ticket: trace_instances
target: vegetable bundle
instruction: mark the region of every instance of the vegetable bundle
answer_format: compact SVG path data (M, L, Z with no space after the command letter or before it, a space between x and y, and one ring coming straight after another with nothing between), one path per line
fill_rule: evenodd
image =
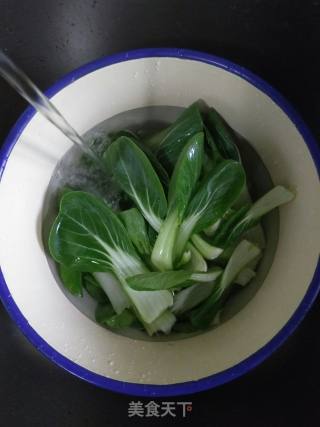
M206 109L195 102L169 127L143 141L131 131L122 131L113 137L113 141L104 153L102 160L129 203L128 209L116 213L102 200L87 192L68 190L62 194L59 213L52 226L49 238L50 253L59 266L60 276L66 288L73 294L82 296L84 291L97 301L96 319L100 324L113 329L132 327L143 329L150 335L161 332L167 334L172 330L190 332L207 328L216 323L232 288L246 285L255 275L255 269L263 248L249 241L254 234L264 235L259 220L271 210L293 198L293 193L278 185L253 204L247 188L246 176L236 144L237 136L214 108Z

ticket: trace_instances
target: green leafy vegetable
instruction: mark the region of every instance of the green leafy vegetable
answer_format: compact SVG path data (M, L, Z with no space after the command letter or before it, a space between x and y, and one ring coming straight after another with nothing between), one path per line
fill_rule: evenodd
M187 283L187 281L191 279L192 273L184 270L177 270L179 271L152 272L141 274L136 275L128 278L127 281L128 285L133 289L140 291L143 290L147 290L152 291L157 290L172 289L183 286L191 286L192 283Z
M176 318L173 313L168 310L164 312L156 319L151 323L147 325L145 325L145 327L147 331L150 336L159 331L160 331L166 334L169 334L176 320Z
M225 247L229 235L237 223L243 218L250 208L250 205L246 205L237 210L232 210L230 214L226 217L222 219L220 224L218 228L213 237L212 242L213 244L218 246Z
M111 170L117 183L132 199L149 224L158 232L167 211L167 201L160 181L147 157L129 137L121 137L111 144L104 154L104 160L110 171Z
M223 249L216 247L211 245L206 241L199 235L197 234L193 234L191 238L192 243L193 243L196 248L205 259L209 260L213 260L219 257L223 251Z
M128 271L135 270L138 266L143 269L143 266L132 244L128 238L126 230L119 219L105 203L91 194L75 190L64 195L61 200L59 213L52 227L49 238L49 247L52 257L58 262L68 267L87 272L110 271L113 267Z
M130 277L128 277L127 282L130 287L138 291L156 291L166 289L175 289L183 287L191 286L193 282L211 282L217 279L221 274L223 270L219 267L215 267L204 273L192 273L186 270L165 271L161 273L153 272L140 274Z
M97 322L105 326L116 329L120 329L128 327L132 324L135 319L134 315L128 310L124 310L121 314L116 314L113 310L112 306L109 304L99 304L96 309L95 315Z
M124 291L144 322L149 323L156 319L166 308L172 305L172 295L166 291L140 293L133 290L126 284L126 277L146 272L147 270L135 250L122 223L118 218L101 200L85 192L72 192L65 195L61 201L59 214L51 229L49 241L49 246L52 257L57 261L86 272L113 271L120 282ZM108 289L99 281L106 293ZM108 294L109 299L112 303L112 296Z
M184 219L180 227L176 245L176 253L178 258L182 252L187 242L193 233L201 231L222 217L235 201L238 197L245 183L245 174L243 168L239 163L229 160L220 163L204 181L190 202L186 211Z
M180 117L171 125L166 129L158 133L149 139L148 145L159 150L157 156L161 163L166 166L170 170L173 168L184 146L191 137L203 130L203 124L201 114L197 103L194 103L182 113Z
M212 163L212 167L216 165L223 160L223 158L220 153L214 140L211 133L207 127L205 127L205 131L206 141L209 147L210 147Z
M243 240L236 248L233 253L223 273L221 281L221 287L224 291L234 280L245 267L252 261L256 258L260 256L261 250L256 246L249 241Z
M186 250L183 254L180 261L177 265L177 269L178 268L182 266L185 266L187 264L191 261L191 252L190 250Z
M202 104L198 101L185 110L174 123L147 139L140 137L147 133L141 128L138 133L125 129L91 140L90 147L100 156L117 200L117 213L110 209L103 200L91 194L66 187L57 190L60 201L59 212L52 226L49 237L49 250L52 257L58 264L59 274L66 289L75 295L82 296L83 288L97 303L95 320L103 326L116 330L130 327L145 331L151 336L158 333L168 334L173 330L180 333L191 333L219 324L224 307L232 292L237 292L254 278L266 241L260 218L271 210L293 199L293 194L279 185L252 204L245 172L246 157L242 165L237 145L241 137L236 134L217 111ZM93 161L84 156L79 163L81 167L95 167Z
M214 223L203 230L206 235L210 237L212 237L219 227L221 223L222 219L220 219L214 222Z
M238 275L235 279L234 281L235 283L240 285L243 286L247 285L256 275L255 271L250 268L244 268Z
M61 280L64 286L70 293L74 295L81 296L83 295L82 285L82 281L81 272L78 271L60 264L59 267L59 272Z
M120 218L124 224L130 238L138 252L142 255L148 255L151 251L151 247L147 230L144 218L136 208L132 208L130 209L119 213Z
M98 282L91 273L86 273L82 275L83 285L83 286L91 297L95 300L100 303L104 303L108 302L108 298L106 294L103 290ZM99 274L103 274L105 273L101 273Z
M133 142L137 144L140 149L144 152L150 161L154 169L158 175L162 183L167 187L169 183L169 177L167 172L158 160L149 147L142 142L139 137L136 133L129 130L121 130L111 134L110 137L113 142L117 140L117 139L121 137L125 137L130 138Z
M205 260L198 250L189 242L186 247L189 252L190 250L191 256L191 257L190 261L186 264L184 268L190 271L199 272L206 272L208 268L207 264Z
M129 298L120 282L114 274L110 272L98 272L94 273L93 272L93 276L108 297L110 301L115 312L118 314L122 313L125 309L130 307L131 303Z
M232 159L239 162L241 161L238 149L236 143L237 137L232 129L215 109L210 108L206 118L206 124L212 136L214 142L222 156L226 159Z
M193 282L211 282L221 275L222 270L218 267L213 267L210 271L203 273L193 273L186 270L181 270L161 272L152 272L136 275L128 278L127 281L128 285L133 289L140 291L146 290L151 291L170 289L175 289L181 287L191 286Z
M203 159L203 144L204 138L203 133L198 133L189 140L182 151L179 157L173 172L169 187L168 200L169 204L167 217L163 223L153 249L151 258L154 265L161 270L171 270L173 267L173 254L176 235L178 228L200 175Z
M212 268L206 272L196 272L191 275L191 280L198 282L211 282L216 280L221 274L222 273L222 269L219 267L214 267Z
M243 217L237 223L233 228L229 227L229 232L226 237L225 242L225 247L232 244L240 239L243 234L252 227L257 224L261 217L275 208L283 204L290 202L294 197L293 193L281 186L276 186L257 201L256 201Z
M212 293L206 301L193 311L190 318L192 325L200 329L208 327L213 320L219 310L220 310L221 306L220 302L224 294L242 270L254 259L259 256L261 252L259 248L244 239L236 248L233 253L220 279L217 283Z
M173 211L177 211L179 219L181 220L188 205L188 203L193 193L201 172L203 160L204 133L202 132L196 134L188 140L177 161L170 182L168 196L169 210L169 214Z
M174 295L174 303L172 308L173 314L180 315L185 312L192 309L209 297L212 292L215 283L209 282L207 283L195 284L190 287L181 290L181 291Z

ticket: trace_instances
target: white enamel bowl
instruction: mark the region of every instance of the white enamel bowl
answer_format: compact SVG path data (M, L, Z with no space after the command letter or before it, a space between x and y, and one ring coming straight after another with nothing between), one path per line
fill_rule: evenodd
M263 285L247 305L236 315L216 329L190 338L175 341L159 342L135 340L115 334L99 326L80 312L65 296L56 282L49 267L41 239L42 207L49 181L57 163L70 146L69 141L30 108L21 117L9 135L1 152L0 223L1 244L0 248L1 266L0 296L9 313L27 337L43 354L68 371L96 385L120 392L141 395L171 395L191 393L213 387L243 374L259 363L278 347L295 328L311 305L319 289L319 278L320 206L318 169L320 162L319 150L308 129L286 101L270 86L246 70L225 60L202 53L175 49L152 49L130 52L101 59L69 74L47 92L57 106L80 133L85 132L100 122L123 111L153 105L186 106L200 98L217 108L231 125L251 143L266 165L275 184L285 184L297 192L296 200L280 209L279 240L274 261Z

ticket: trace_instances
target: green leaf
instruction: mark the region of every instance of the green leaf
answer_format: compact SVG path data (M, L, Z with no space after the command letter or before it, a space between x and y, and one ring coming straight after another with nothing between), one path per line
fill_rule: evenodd
M222 219L221 223L213 237L212 244L225 248L226 247L228 238L235 226L246 214L250 208L250 205L246 205L237 210L232 210L231 214L226 217Z
M179 224L187 207L188 203L197 183L201 171L203 158L203 141L204 143L203 133L196 133L186 144L181 153L175 166L169 187L168 199L169 203L168 214L160 229L160 231L153 249L151 259L153 264L160 270L172 270L174 258L173 255L176 235Z
M59 201L61 200L63 196L69 192L71 192L75 190L68 186L64 186L58 190L58 197Z
M121 137L111 144L104 154L103 158L107 166L112 172L117 183L133 200L140 211L150 225L157 231L159 231L162 221L167 212L167 201L160 181L146 155L137 146L132 139L125 137Z
M232 216L235 210L233 208L229 208L231 209L228 209L222 217L222 218L212 224L206 228L205 227L204 232L207 236L212 237L214 234L214 238L216 236L216 232L221 229L221 228L226 221Z
M229 286L231 285L242 270L254 259L259 256L261 252L259 248L244 239L236 248L231 256L225 269L220 279L215 285L212 293L206 301L193 311L190 318L192 325L198 328L205 328L210 325L221 307L223 296L228 290Z
M95 314L97 322L105 326L115 329L122 329L128 327L132 324L136 317L128 310L124 310L121 314L116 314L113 310L111 305L103 305L99 304L96 309L96 313Z
M241 161L238 149L236 143L237 138L233 130L216 110L212 108L210 108L206 118L206 124L221 155L226 159L232 159L239 162Z
M176 248L177 259L183 251L185 246L191 235L204 229L221 218L237 199L245 183L245 173L240 163L231 160L227 160L220 163L203 182L190 202L187 208L184 219L181 225L177 239Z
M59 214L51 230L49 241L50 250L54 259L66 265L74 266L79 270L90 272L100 272L112 270L119 280L126 295L141 317L144 322L152 322L168 307L172 304L172 295L169 291L149 292L137 292L131 289L125 281L126 277L146 272L147 270L135 250L122 223L114 213L99 199L87 193L81 192L67 193L62 199ZM112 303L113 290L108 296ZM106 293L108 288L106 282L106 287L100 282Z
M211 175L204 181L189 205L185 216L186 219L197 216L197 222L194 228L194 232L198 232L207 227L215 221L221 218L225 212L229 209L238 197L245 183L245 173L242 166L239 163L231 161L223 161L216 167Z
M142 265L122 223L112 211L104 202L91 194L79 191L66 193L61 200L59 214L51 229L49 239L49 247L52 257L58 262L75 269L86 272L108 271L111 269L116 268L124 272L136 271L137 267Z
M223 158L220 153L215 142L211 133L208 128L208 127L205 126L205 132L206 142L209 147L210 147L212 163L212 167L216 165L223 160Z
M149 239L151 247L153 247L156 241L158 233L157 235L157 232L149 225L151 224L148 224L147 229Z
M211 282L217 279L222 273L222 269L218 267L213 267L210 271L203 273L193 273L186 270L181 270L161 272L151 272L137 275L127 278L127 282L130 287L138 291L146 290L150 291L174 289L181 287L187 287L192 285L192 282Z
M110 134L110 139L111 137L112 142L119 138L123 136L129 138L138 145L139 148L146 154L162 183L167 188L169 184L169 177L165 169L158 160L156 156L149 147L144 144L136 133L130 130L124 129L126 130L121 130Z
M222 293L220 289L219 284L216 284L210 296L200 305L191 312L190 319L191 323L195 328L199 329L203 329L208 328L219 311L221 307L221 301Z
M106 294L101 287L98 282L93 276L92 274L86 273L82 275L83 285L83 286L91 297L95 300L100 303L104 303L108 302L108 298Z
M172 211L177 211L179 219L181 220L187 207L189 201L193 193L201 172L203 157L204 134L202 132L196 134L190 138L181 152L175 166L170 182L168 196L168 208L169 216Z
M178 271L155 272L151 272L143 274L139 274L128 278L127 281L128 285L133 289L140 291L146 290L151 291L159 290L172 289L177 288L183 286L191 286L192 283L186 283L191 277L191 273L187 271L183 270L176 270Z
M107 319L114 315L115 313L111 304L98 304L96 308L95 314L95 318L97 322L101 324Z
M162 165L150 148L141 142L137 142L137 144L141 150L145 153L153 167L161 182L164 186L166 188L168 187L169 183L169 176L166 170Z
M256 201L246 213L229 232L225 241L225 247L237 242L241 237L247 231L258 223L261 217L275 208L283 204L290 202L294 198L294 194L288 190L281 186L276 186L257 201Z
M202 170L202 174L203 176L207 176L213 169L215 165L215 162L211 159L213 158L209 157L207 153L204 153L203 166Z
M202 117L197 103L194 103L184 111L176 121L166 129L151 137L147 143L152 148L157 148L159 147L157 156L160 161L168 170L173 169L182 150L189 139L194 135L202 131L203 129Z
M143 217L140 213L137 208L132 208L125 211L120 212L119 216L123 223L128 233L129 237L133 243L139 253L144 256L150 254L151 250L151 247L147 230L145 221Z
M177 315L180 315L185 312L192 309L209 297L212 292L214 285L212 281L207 283L195 284L190 287L184 289L174 295L174 303L172 308L172 312Z
M81 272L78 271L60 264L59 267L59 274L62 282L65 288L72 294L77 296L81 296L83 295L82 286L82 281Z

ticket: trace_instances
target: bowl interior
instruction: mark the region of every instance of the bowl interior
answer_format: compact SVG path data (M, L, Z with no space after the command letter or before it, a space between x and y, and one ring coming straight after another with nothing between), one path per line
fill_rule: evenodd
M66 296L80 311L94 321L96 302L85 292L82 298L74 296L64 288L58 273L56 265L49 255L47 245L50 228L58 212L59 194L62 187L67 186L77 189L94 193L101 197L111 206L117 209L119 193L112 180L97 168L89 167L81 161L83 155L77 147L73 147L66 153L57 166L49 183L44 202L43 213L43 245L46 249L49 264L58 285ZM100 123L83 136L89 145L94 141L97 152L104 151L108 143L107 138L108 134L124 129L129 129L139 134L152 132L162 129L174 121L183 112L183 107L163 106L150 106L136 109L120 113ZM278 239L279 215L277 211L273 211L263 219L263 227L266 239L263 258L259 263L256 277L246 287L231 295L225 306L221 316L221 324L229 319L239 311L251 300L262 284L271 266L276 249ZM247 141L239 135L238 146L247 175L253 200L257 199L273 187L271 177L261 158ZM157 340L164 341L185 338L199 334L201 331L190 334L173 332L168 336L163 335L150 337L145 333L132 328L127 328L115 332L130 338L148 340Z
M42 351L76 374L108 387L111 380L137 384L169 385L189 382L209 377L217 380L203 380L203 385L221 382L221 372L232 370L231 376L243 371L239 366L254 366L260 358L252 355L261 352L266 356L274 347L274 337L285 337L288 332L281 332L303 301L311 283L318 262L320 234L319 225L320 207L318 174L312 157L298 128L279 105L273 92L266 93L260 83L240 76L241 70L234 71L217 60L209 61L193 54L186 58L152 56L147 58L142 55L119 62L102 62L82 73L64 80L62 89L53 96L53 102L82 135L104 120L125 111L156 105L185 107L200 98L217 108L234 129L250 143L270 174L273 183L285 185L296 192L296 200L280 209L278 241L272 264L261 287L253 295L241 310L242 302L235 303L235 314L217 328L190 338L165 342L143 341L121 336L99 326L73 305L61 291L48 263L43 244L42 231L44 202L51 177L59 161L70 148L70 143L38 114L25 116L11 136L12 148L3 171L0 189L0 233L1 237L0 258L5 285L1 285L1 295L8 306L14 302L22 316L20 323L27 333L41 338ZM306 309L299 309L300 318ZM315 296L315 284L311 293Z

